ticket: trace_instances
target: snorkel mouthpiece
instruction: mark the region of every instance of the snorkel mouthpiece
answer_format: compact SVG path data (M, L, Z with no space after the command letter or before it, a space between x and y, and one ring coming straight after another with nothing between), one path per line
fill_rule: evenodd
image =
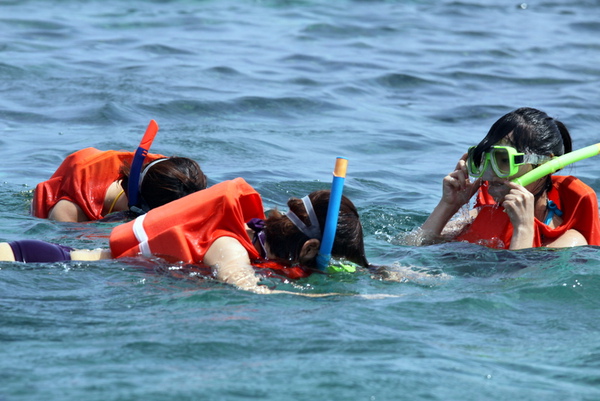
M342 157L337 157L334 170L330 197L323 235L319 251L316 262L317 269L323 271L328 267L331 257L331 253L337 228L338 217L341 204L344 183L346 175L348 160Z
M142 166L154 139L159 129L159 127L155 120L151 120L141 141L134 155L131 165L128 186L128 203L131 210L139 214L141 210L138 205L140 200L139 187Z

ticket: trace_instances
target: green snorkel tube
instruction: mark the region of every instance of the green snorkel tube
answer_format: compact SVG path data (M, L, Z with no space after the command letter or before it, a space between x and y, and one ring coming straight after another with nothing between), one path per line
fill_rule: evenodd
M341 203L343 188L347 170L348 160L342 157L338 157L334 168L332 185L327 214L320 247L317 259L317 269L324 272L329 266L334 241L337 228L338 217ZM337 265L333 270L338 271L350 271L343 265L341 270Z
M156 135L159 129L159 127L155 120L151 120L141 141L135 153L131 165L128 186L128 202L130 210L138 214L145 214L139 204L140 202L139 185L142 167L149 150Z
M600 143L591 145L575 151L570 152L552 159L520 177L519 177L511 181L520 185L525 186L532 183L545 176L553 173L572 163L600 154Z

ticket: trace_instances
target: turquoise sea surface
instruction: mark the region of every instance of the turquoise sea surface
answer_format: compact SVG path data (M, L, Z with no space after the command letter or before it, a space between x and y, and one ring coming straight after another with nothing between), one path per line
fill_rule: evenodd
M316 275L292 283L265 279L266 285L298 293L340 293L325 298L247 293L205 277L175 278L161 272L171 267L157 258L43 265L0 262L0 401L47 400L600 400L600 249L592 246L558 250L536 249L511 252L458 243L419 247L409 245L403 238L425 220L441 196L441 181L469 146L478 143L497 118L519 106L537 107L566 123L577 149L600 141L600 2L596 0L551 1L423 0L127 0L0 0L0 200L0 240L41 239L81 248L106 247L113 223L66 224L30 217L31 189L52 174L66 155L84 147L134 150L151 118L161 126L151 151L190 157L200 162L211 183L242 176L263 195L265 206L285 210L287 198L329 187L336 156L350 159L344 193L356 203L363 221L369 262L385 266L385 277L365 271L332 275ZM600 159L591 158L564 169L600 192Z

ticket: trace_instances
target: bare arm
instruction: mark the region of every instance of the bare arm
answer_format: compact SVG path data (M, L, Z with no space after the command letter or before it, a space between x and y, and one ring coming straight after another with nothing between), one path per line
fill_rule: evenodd
M76 204L70 201L66 200L61 200L50 210L48 218L54 220L62 222L80 222L89 221L89 220L81 208Z
M440 238L445 227L452 217L475 194L480 185L480 180L471 183L469 177L466 165L467 154L464 154L458 162L454 171L447 175L443 180L443 194L438 204L420 229L420 233L423 243L429 243L434 242Z
M217 280L233 285L241 289L258 293L270 293L271 291L266 286L258 285L259 279L255 274L254 269L251 264L247 251L238 240L231 237L220 237L212 244L206 253L202 262L210 267L215 271Z
M8 243L4 242L0 243L0 261L15 261L15 257L12 249Z
M52 251L54 247L59 247L57 245L43 241L36 241L25 243L21 242L20 247L29 254L35 253L38 260L43 261L45 257L50 257L50 261L55 261L55 255ZM101 248L89 250L84 249L72 250L70 252L70 260L79 261L92 261L112 258L111 254L109 249L102 249ZM6 242L0 242L0 261L16 261L15 254L12 247ZM48 256L48 252L50 252L50 256Z
M533 246L535 227L534 209L535 205L534 195L523 187L515 183L507 182L506 185L510 187L510 191L506 196L502 204L511 221L514 229L510 247L511 250L515 250L529 248ZM569 247L587 245L588 243L585 237L577 230L571 229L565 232L562 236L548 243L542 245L554 248Z
M278 290L272 290L263 285L259 285L259 279L256 275L254 269L251 264L247 251L238 240L231 237L220 237L211 246L205 255L202 262L215 270L217 279L225 283L233 285L243 290L249 291L261 294L288 294L309 297L323 297L339 295L344 295L336 293L307 294Z
M509 249L514 250L529 248L533 247L535 219L534 215L535 211L535 199L533 194L525 188L518 184L506 181L505 185L509 187L510 191L504 198L502 205L505 211L509 217L513 226L513 233Z
M113 259L111 254L110 249L104 249L98 248L96 249L78 249L70 251L71 260L80 261L91 261L107 259Z

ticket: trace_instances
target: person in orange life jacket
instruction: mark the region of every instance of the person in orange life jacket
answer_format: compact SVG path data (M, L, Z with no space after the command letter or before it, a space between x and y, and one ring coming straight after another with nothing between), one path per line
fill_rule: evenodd
M67 222L78 222L99 220L114 212L123 212L129 209L127 192L129 175L129 164L133 158L133 152L103 151L93 148L86 148L69 155L63 162L49 180L42 182L35 187L31 209L33 216ZM142 172L139 188L142 201L140 208L145 211L207 187L207 180L199 165L193 160L182 157L167 157L156 154L148 154Z
M92 260L104 258L118 258L142 255L155 255L169 260L203 264L211 267L216 278L222 282L234 285L242 289L262 293L274 292L259 284L260 279L255 273L252 263L262 267L272 269L278 273L292 278L307 277L313 270L320 247L321 229L325 224L330 194L329 190L314 191L303 199L292 198L288 201L289 211L284 214L274 210L265 218L262 200L259 194L241 178L232 180L222 182L206 189L152 210L130 222L115 227L110 236L110 250L76 250L40 241L26 240L0 244L0 260L13 260L27 262L50 262L68 260ZM356 207L345 195L342 200L332 253L333 257L343 258L364 267L368 266L364 248L362 227Z
M443 194L441 200L417 233L423 244L448 240L467 241L491 247L515 250L534 247L566 247L591 244L600 246L600 225L596 193L574 176L546 176L524 187L511 181L552 158L571 151L573 146L570 135L564 124L539 110L531 108L520 108L505 115L495 122L484 139L461 157L454 171L443 179ZM477 201L475 209L470 211L473 221L450 220L466 202L477 192ZM473 183L469 178L469 174L478 178Z

